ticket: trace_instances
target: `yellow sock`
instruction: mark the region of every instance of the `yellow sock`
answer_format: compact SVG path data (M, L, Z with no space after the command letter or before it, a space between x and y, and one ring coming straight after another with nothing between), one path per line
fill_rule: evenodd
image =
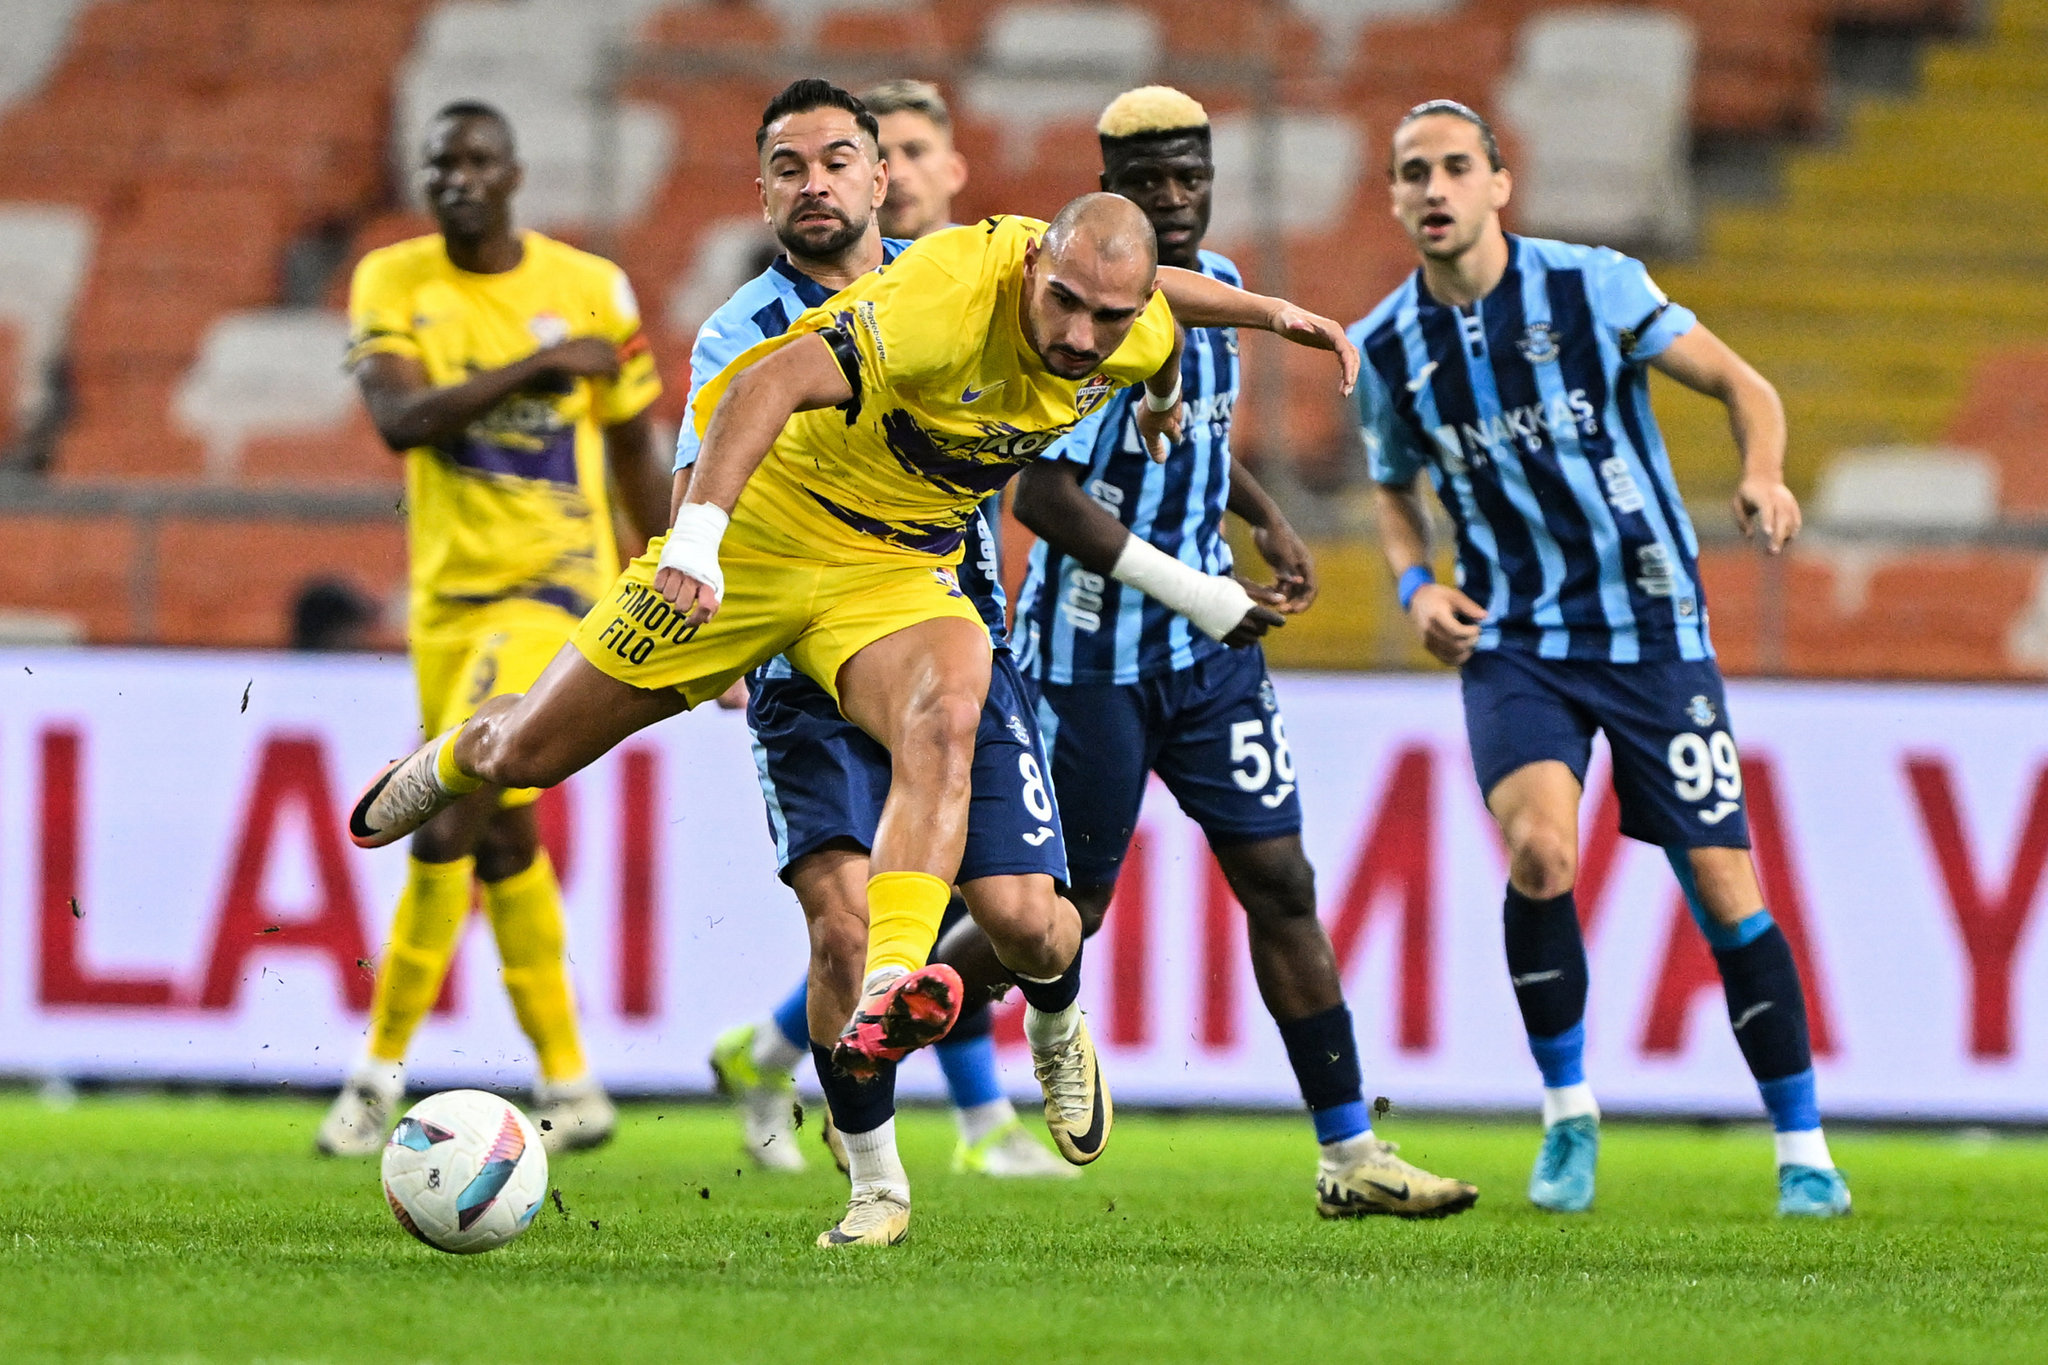
M949 883L929 874L911 871L894 871L875 874L868 882L869 929L866 971L870 974L882 967L899 967L908 972L924 966L936 941L939 926L951 897Z
M455 743L462 730L460 725L443 736L437 747L435 758L436 777L443 789L455 796L465 795L483 786L482 780L466 773L458 765L454 755Z
M368 1049L371 1059L391 1063L403 1062L412 1035L437 997L471 901L474 860L467 858L433 864L409 857L407 879L392 923L391 937L377 975L373 999Z
M564 918L559 887L546 851L542 850L525 870L484 886L484 901L498 944L505 986L520 1024L536 1048L543 1079L552 1083L579 1079L587 1073L566 964Z

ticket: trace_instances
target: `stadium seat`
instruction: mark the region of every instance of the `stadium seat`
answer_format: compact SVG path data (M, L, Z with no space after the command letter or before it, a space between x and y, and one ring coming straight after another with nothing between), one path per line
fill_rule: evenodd
M84 280L92 248L93 230L89 218L77 209L48 205L0 204L0 317L16 337L15 410L24 423L42 412L49 396L49 378L63 350L76 300Z
M69 38L77 15L89 0L0 0L0 32L6 35L5 43L0 43L0 113L37 90L56 65Z
M684 6L672 5L655 10L642 25L637 40L649 52L669 54L712 63L771 59L784 49L785 39L781 17L752 3L715 3Z
M1012 4L997 12L989 23L984 42L984 65L963 83L962 104L1005 130L1005 157L1015 169L1029 163L1029 146L1042 125L1064 119L1095 119L1107 102L1123 90L1152 78L1163 51L1159 24L1153 15L1129 6L1066 4Z
M26 349L21 331L11 320L0 318L0 466L6 465L15 440L33 409L25 378L24 354Z
M1947 429L1946 438L1957 445L1982 452L1997 465L2000 508L2008 519L2048 521L2048 416L2048 347L2019 347L1993 353L1980 362L1972 376L1967 396Z
M219 480L232 477L241 448L250 436L304 436L340 428L356 405L354 389L339 363L347 348L348 325L344 316L324 309L276 310L223 314L208 329L196 362L175 390L171 409L178 429L206 445L208 475Z
M1460 15L1373 23L1360 34L1340 88L1340 97L1347 105L1398 104L1403 110L1431 98L1455 98L1484 109L1490 104L1496 82L1508 67L1512 46L1512 26L1504 21Z
M1316 232L1335 226L1365 168L1363 139L1358 123L1340 114L1288 113L1280 114L1271 145L1277 154L1274 165L1261 166L1267 131L1253 114L1228 114L1213 119L1212 143L1217 169L1211 235L1218 243L1247 241L1264 226L1275 225L1288 234Z
M379 437L351 384L348 411L336 426L296 434L266 436L251 432L240 448L236 468L241 485L281 484L359 487L389 485L396 501L403 480L403 462Z
M1534 234L1636 246L1684 244L1690 237L1689 111L1694 42L1691 22L1679 15L1613 8L1590 8L1537 14L1521 30L1517 66L1500 89L1497 107L1523 138L1526 160L1517 188L1519 220Z
M368 522L178 517L165 519L158 534L156 559L155 642L168 645L207 645L232 648L278 648L288 642L291 606L303 584L314 576L347 578L385 602L403 590L407 572L403 524L395 512L388 520Z
M689 270L672 282L662 303L661 316L667 332L686 348L692 343L699 327L737 288L762 269L762 257L773 249L773 240L759 217L733 217L714 222L698 235Z
M25 624L41 624L43 638L80 638L93 643L121 643L131 638L134 621L132 578L139 542L134 522L122 516L76 516L0 511L0 541L9 551L0 557L0 601L10 613L30 618Z
M947 62L949 45L946 32L935 12L919 5L879 10L858 9L833 11L823 16L814 34L812 48L823 59L860 61L872 66L886 61L913 75L939 72Z
M1995 522L1999 503L1997 467L1991 459L1977 452L1953 448L1881 447L1838 452L1823 469L1811 510L1815 527L1826 530L1982 532Z

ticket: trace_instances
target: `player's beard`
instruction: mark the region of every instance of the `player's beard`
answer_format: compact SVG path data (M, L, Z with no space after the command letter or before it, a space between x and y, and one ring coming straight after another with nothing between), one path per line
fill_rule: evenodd
M843 213L835 209L824 209L838 220L839 226L821 236L814 227L807 232L798 230L793 223L777 226L776 233L778 240L793 259L824 261L841 256L862 238L870 226L867 221L855 223Z

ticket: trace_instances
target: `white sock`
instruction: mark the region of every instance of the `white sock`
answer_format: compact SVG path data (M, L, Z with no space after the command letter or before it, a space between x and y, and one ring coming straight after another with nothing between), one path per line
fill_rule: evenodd
M1376 1142L1375 1133L1369 1128L1363 1132L1347 1138L1320 1144L1320 1163L1334 1172L1349 1167L1371 1153L1372 1144Z
M862 990L863 995L872 990L908 974L904 968L892 966L875 969L866 975L863 981Z
M1543 1092L1542 1111L1543 1122L1546 1129L1565 1119L1583 1116L1599 1119L1600 1111L1589 1084L1582 1082L1564 1087L1545 1087Z
M1016 1120L1016 1111L1008 1098L1000 1097L983 1104L955 1109L954 1116L962 1141L971 1147Z
M1816 1128L1809 1130L1774 1133L1777 1165L1802 1165L1824 1170L1835 1169L1822 1129Z
M894 1116L865 1133L841 1133L848 1157L853 1192L878 1188L887 1189L905 1202L909 1201L909 1182L897 1152Z
M771 1017L756 1025L751 1057L757 1069L763 1073L792 1074L799 1063L808 1053L808 1046L799 1047L790 1043L775 1020Z
M1033 1050L1042 1052L1062 1044L1072 1037L1079 1027L1081 1016L1080 1006L1076 1003L1057 1013L1047 1014L1027 1005L1024 1018L1024 1031Z
M349 1084L373 1086L382 1094L402 1095L405 1087L405 1066L403 1062L389 1062L366 1056L358 1060L348 1076Z

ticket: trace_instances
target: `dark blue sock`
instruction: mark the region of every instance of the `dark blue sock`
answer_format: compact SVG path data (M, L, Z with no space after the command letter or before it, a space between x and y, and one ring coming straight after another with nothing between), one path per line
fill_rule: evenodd
M777 1028L791 1046L800 1049L807 1048L810 1043L807 1013L807 980L800 980L795 990L774 1010L772 1017Z
M1362 1098L1362 1083L1355 1036L1348 1006L1341 1003L1306 1018L1276 1023L1306 1105L1310 1111L1319 1142L1328 1143L1370 1132L1370 1113Z
M1503 924L1507 963L1531 1050L1548 1087L1554 1088L1583 1082L1583 1023L1588 985L1587 964L1573 892L1545 900L1529 898L1509 884L1504 895Z
M844 1133L863 1133L871 1131L890 1119L895 1111L896 1063L879 1061L875 1079L862 1083L833 1068L830 1047L813 1043L810 1048L817 1074L835 1125Z
M992 1034L993 1018L991 1009L984 1003L963 1010L953 1027L934 1049L946 1080L951 1101L956 1108L966 1109L992 1102L1003 1097Z
M1802 989L1788 939L1762 910L1733 929L1720 932L1729 939L1747 938L1734 947L1714 946L1713 953L1722 978L1729 1016L1741 1051L1760 1087L1811 1073L1811 1051Z
M1013 971L1009 973L1027 1002L1041 1013L1056 1014L1071 1006L1078 997L1081 981L1080 975L1083 952L1078 946L1075 957L1058 979L1048 982L1036 982L1025 979Z

